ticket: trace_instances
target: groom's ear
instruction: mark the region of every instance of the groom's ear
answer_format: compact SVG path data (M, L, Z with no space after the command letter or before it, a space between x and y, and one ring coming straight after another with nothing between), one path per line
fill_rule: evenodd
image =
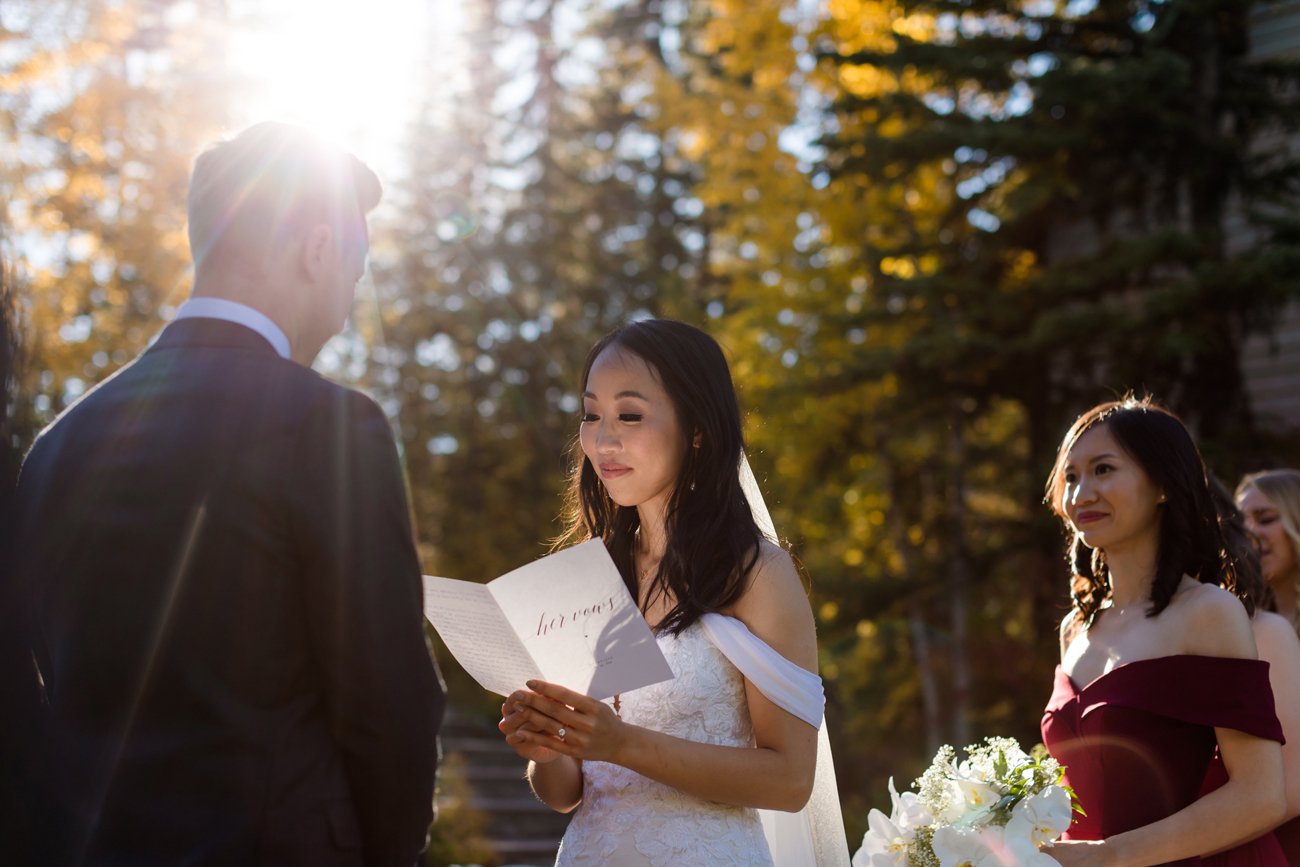
M338 266L334 256L335 236L333 230L326 224L317 224L309 229L304 236L300 257L300 265L312 282L321 282L331 276Z

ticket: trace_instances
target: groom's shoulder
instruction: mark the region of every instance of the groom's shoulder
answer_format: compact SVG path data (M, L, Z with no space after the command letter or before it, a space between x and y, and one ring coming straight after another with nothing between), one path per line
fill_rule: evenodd
M392 437L386 415L380 405L370 396L361 390L338 383L307 368L301 368L301 408L305 417L305 422L323 433L327 433L363 428Z
M311 369L295 365L298 373L293 377L296 385L300 387L305 401L315 409L331 408L342 412L367 414L373 412L383 413L380 406L374 399L362 390L335 381Z
M91 387L61 410L55 417L46 423L36 435L24 460L25 463L34 453L38 453L57 439L57 435L79 424L81 417L93 412L96 405L117 389L122 388L122 382L128 379L132 371L142 360L138 357L131 360ZM87 419L88 424L94 419Z
M341 479L350 479L348 486L355 496L365 498L362 489L385 489L397 476L400 459L393 428L381 406L364 392L319 377L310 384L310 393L299 407L300 415L291 422L293 441L294 463L304 474L329 487Z

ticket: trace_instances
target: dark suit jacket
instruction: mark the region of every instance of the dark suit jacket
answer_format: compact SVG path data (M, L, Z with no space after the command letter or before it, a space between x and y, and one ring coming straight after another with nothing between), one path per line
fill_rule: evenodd
M39 775L42 766L43 720L43 694L34 664L31 640L14 595L14 498L19 456L10 441L5 412L7 395L3 390L7 381L2 345L0 348L0 842L0 863L16 865L39 864L39 855L34 846L46 835L38 824L50 811L40 800ZM4 310L0 307L0 341L4 340Z
M77 402L37 439L19 476L20 585L32 602L50 714L52 792L65 813L64 860L94 865L412 865L422 849L431 817L443 693L423 632L421 582L403 479L389 426L375 402L276 355L264 339L242 325L192 318L172 323L142 356Z

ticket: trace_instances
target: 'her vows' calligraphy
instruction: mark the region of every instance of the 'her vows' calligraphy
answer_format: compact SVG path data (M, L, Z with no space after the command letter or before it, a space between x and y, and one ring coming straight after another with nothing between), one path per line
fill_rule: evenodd
M551 615L544 611L541 615L536 634L540 636L544 636L551 632L563 629L566 625L585 621L593 615L608 614L614 610L617 601L617 597L612 596L591 606L575 610L568 614L564 613Z

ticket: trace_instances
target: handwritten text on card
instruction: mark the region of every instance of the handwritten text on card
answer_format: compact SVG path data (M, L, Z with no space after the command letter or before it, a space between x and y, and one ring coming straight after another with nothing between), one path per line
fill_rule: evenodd
M590 606L567 613L554 614L544 611L542 612L537 631L537 636L543 636L551 632L563 629L566 625L581 622L585 625L586 621L592 616L612 613L618 601L617 597L612 596L607 599Z

